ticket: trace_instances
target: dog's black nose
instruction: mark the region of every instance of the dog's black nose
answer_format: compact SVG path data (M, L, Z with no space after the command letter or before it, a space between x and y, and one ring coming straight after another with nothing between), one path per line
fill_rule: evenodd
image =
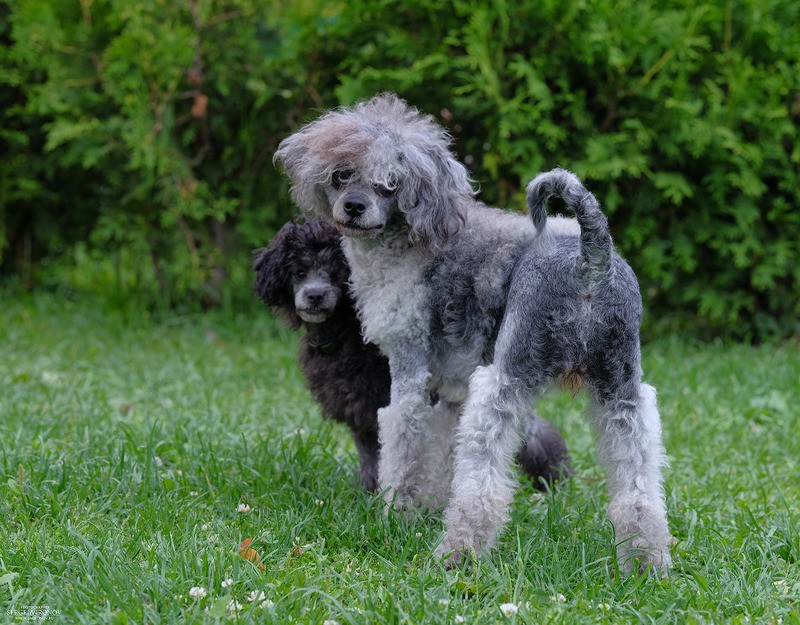
M323 303L324 297L324 293L320 292L310 292L307 294L307 298L310 304L314 307L319 307Z
M344 203L344 211L348 217L357 217L361 215L365 212L367 207L365 202L359 198L351 198Z

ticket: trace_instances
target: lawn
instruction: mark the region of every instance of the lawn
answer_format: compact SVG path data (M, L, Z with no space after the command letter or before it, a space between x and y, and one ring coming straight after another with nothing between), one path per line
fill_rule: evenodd
M0 612L8 622L107 623L426 623L800 623L800 351L797 344L758 347L689 343L673 337L644 345L645 376L658 388L667 449L671 459L666 485L676 568L666 581L618 575L613 532L603 510L607 503L603 475L595 460L591 430L581 413L586 399L556 392L540 404L541 413L561 426L570 446L577 475L554 493L540 496L524 481L515 499L511 522L494 551L472 568L447 572L430 555L443 531L437 515L385 514L381 502L354 489L358 458L345 428L322 421L295 365L296 336L282 329L265 310L240 314L124 319L84 300L68 301L48 296L14 299L0 294L0 590ZM252 542L243 557L239 544L249 537Z

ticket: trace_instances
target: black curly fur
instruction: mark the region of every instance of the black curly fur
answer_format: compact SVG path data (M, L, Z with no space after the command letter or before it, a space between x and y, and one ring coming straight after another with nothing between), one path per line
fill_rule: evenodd
M253 291L294 329L305 326L306 332L299 341L299 363L312 394L321 406L323 415L345 424L350 428L360 459L360 477L362 486L369 491L376 491L379 448L377 410L389 403L390 376L387 362L374 345L364 343L359 324L347 287L349 268L340 247L340 234L328 223L310 219L301 224L288 223L283 226L268 247L257 251L253 267L257 274ZM307 270L322 267L341 290L341 297L330 315L321 323L308 323L302 320L295 309L293 294L293 277L298 269Z

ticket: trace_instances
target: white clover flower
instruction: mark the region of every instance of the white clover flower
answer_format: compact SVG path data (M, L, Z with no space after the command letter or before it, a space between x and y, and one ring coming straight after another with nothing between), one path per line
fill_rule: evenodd
M606 603L599 603L597 606L598 609L602 611L609 611L611 608L610 604Z
M442 607L445 607L449 605L450 601L447 599L441 599L438 601L438 605Z
M564 595L560 593L558 593L558 594L550 596L550 601L554 603L563 603L567 600L566 599Z
M190 491L189 494L190 497L196 497L200 494L196 491Z
M324 500L320 499L315 499L315 504L318 506L324 506Z
M161 467L163 466L163 460L158 456L154 456L153 460L156 467Z
M210 531L211 529L211 525L209 524L203 524L201 528L204 531Z
M323 620L323 625L340 625L338 621L332 619L328 619L324 621Z
M235 600L233 600L229 602L228 607L229 612L234 613L236 613L242 610L243 608L242 604Z
M192 587L189 592L189 596L194 599L200 599L206 596L207 592L205 588L197 586L198 587Z
M509 617L518 613L518 606L512 603L505 603L500 605L500 609L504 616Z
M240 513L245 514L250 512L251 508L248 504L244 503L240 503L237 508L237 512Z
M246 601L251 602L262 601L265 599L265 595L263 591L254 590L246 597Z
M207 540L208 540L209 544L215 544L219 541L219 536L215 534L209 536Z
M269 599L264 599L256 606L260 609L272 609L274 606L274 602Z
M781 579L772 583L775 587L781 594L785 595L789 593L789 586L787 580Z
M454 618L454 622L457 624L462 624L466 622L466 618L460 615L456 615Z
M221 586L224 588L228 588L232 586L234 582L231 578L227 578L221 582Z
M43 383L48 386L59 386L61 381L61 374L56 372L48 371L43 371L41 374L41 378Z

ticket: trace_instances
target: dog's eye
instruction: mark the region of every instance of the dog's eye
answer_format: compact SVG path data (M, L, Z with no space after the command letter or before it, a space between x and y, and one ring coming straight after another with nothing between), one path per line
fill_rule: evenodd
M387 198L392 196L395 192L395 188L390 188L383 185L378 184L374 184L373 189L376 193L382 197Z
M299 269L295 271L294 272L294 278L297 280L301 280L305 278L307 274L304 270Z
M332 186L337 190L348 183L354 172L351 170L338 170L333 172L331 182Z

